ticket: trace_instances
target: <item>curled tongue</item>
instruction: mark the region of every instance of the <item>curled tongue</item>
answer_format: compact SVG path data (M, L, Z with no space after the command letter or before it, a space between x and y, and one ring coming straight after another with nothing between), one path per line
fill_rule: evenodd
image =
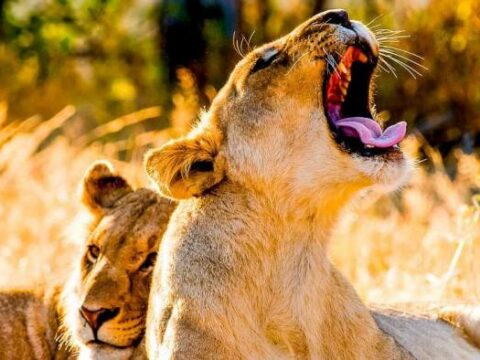
M335 121L335 125L342 129L343 132L346 136L359 138L363 144L373 146L379 148L387 148L396 145L401 141L402 141L406 134L406 122L403 121L389 127L382 132L382 130L377 122L371 119L363 117L350 117Z

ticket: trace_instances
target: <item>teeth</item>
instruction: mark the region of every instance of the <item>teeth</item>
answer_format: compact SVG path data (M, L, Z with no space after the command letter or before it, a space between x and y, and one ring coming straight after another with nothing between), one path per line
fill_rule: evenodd
M345 74L349 73L348 72L347 68L346 67L343 63L341 63L338 65L338 69L341 70L339 71Z
M358 60L363 63L366 63L368 61L368 57L362 52L361 51L358 55Z

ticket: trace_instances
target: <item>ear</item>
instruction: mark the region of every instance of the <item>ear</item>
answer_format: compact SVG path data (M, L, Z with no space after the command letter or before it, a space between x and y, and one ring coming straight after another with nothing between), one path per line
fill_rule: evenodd
M150 151L145 158L145 165L147 173L157 185L159 190L164 196L175 199L184 199L201 195L206 191L222 181L225 176L225 159L223 154L219 153L219 140L207 133L208 134L200 134L172 141L155 150Z
M113 167L108 161L97 161L85 173L82 186L82 201L87 208L93 212L100 212L113 206L115 202L128 193L133 190L123 177L116 175Z

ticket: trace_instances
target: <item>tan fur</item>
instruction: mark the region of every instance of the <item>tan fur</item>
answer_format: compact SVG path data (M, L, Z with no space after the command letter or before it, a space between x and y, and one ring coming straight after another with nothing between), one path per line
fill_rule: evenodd
M38 290L3 290L0 294L0 316L1 320L0 333L0 358L4 360L53 359L60 360L74 358L66 346L59 343L56 339L60 324L58 304L59 288L55 289L49 293Z
M82 251L77 268L65 286L54 287L52 291L32 290L5 290L0 293L0 360L50 359L146 359L143 340L146 309L151 278L151 268L141 273L139 268L149 254L156 252L170 215L175 205L148 189L132 190L125 179L115 174L111 165L106 162L97 162L88 170L83 180L82 199L90 215L88 221L74 230L84 232ZM91 330L79 312L81 305L86 303L101 307L115 306L120 308L119 315L101 325L98 335L105 341L110 341L123 347L118 349L111 346L88 344L92 337ZM100 255L95 263L90 264L87 259L88 246L95 244L100 248ZM71 235L79 237L79 233Z
M326 248L332 227L345 203L361 189L372 185L395 188L408 177L409 161L399 150L372 159L349 154L341 149L332 138L322 107L322 84L326 65L325 52L341 51L356 38L352 30L323 21L327 13L322 13L304 23L283 38L254 50L237 65L228 81L196 128L186 137L169 143L146 155L146 170L164 195L182 200L174 214L165 235L155 270L147 321L147 352L152 359L411 359L410 342L401 343L387 334L387 326L377 326L378 320L360 300L352 287L333 266L327 257ZM255 73L250 72L259 58L275 51L280 52L272 64ZM455 337L449 329L453 346L462 347L471 359L480 354L460 337ZM352 25L369 34L358 22ZM433 348L436 340L430 337L428 344Z
M155 255L174 206L172 202L159 196L151 190L141 188L133 191L125 179L115 173L110 164L105 162L97 162L89 169L84 177L82 199L92 215L87 227L88 231L81 259L76 270L67 283L62 293L62 305L65 311L64 323L68 340L80 349L80 359L139 359L146 358L142 341L145 325L145 318L153 266L147 266L147 261L156 259ZM103 309L116 310L118 314L103 323L98 329L97 339L103 343L94 343L95 338L91 327L80 312L82 307L93 310ZM96 249L92 259L92 247Z
M465 334L467 338L480 348L480 306L466 305L453 305L449 306L445 306L438 311L438 315L441 319L450 323L458 327Z

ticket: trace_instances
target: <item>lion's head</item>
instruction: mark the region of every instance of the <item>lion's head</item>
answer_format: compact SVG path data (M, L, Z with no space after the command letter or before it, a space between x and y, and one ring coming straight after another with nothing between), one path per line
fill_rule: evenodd
M127 358L142 338L145 326L145 319L153 266L160 240L166 227L174 204L150 190L142 188L134 191L124 178L115 174L110 164L105 162L97 162L89 169L84 178L82 189L83 201L91 215L91 220L87 226L87 232L77 269L67 284L63 294L66 328L74 343L91 354L92 358L103 359Z
M409 162L397 145L405 135L405 123L399 123L383 130L375 120L371 80L378 61L379 45L371 31L359 22L350 20L344 10L332 10L317 15L304 23L282 38L253 50L238 63L226 84L214 100L210 110L191 133L182 139L173 141L150 153L146 159L147 172L157 183L161 192L167 196L179 199L202 195L226 179L274 199L275 205L304 212L321 208L326 211L344 203L344 199L361 188L376 184L394 188L404 181L409 171Z

